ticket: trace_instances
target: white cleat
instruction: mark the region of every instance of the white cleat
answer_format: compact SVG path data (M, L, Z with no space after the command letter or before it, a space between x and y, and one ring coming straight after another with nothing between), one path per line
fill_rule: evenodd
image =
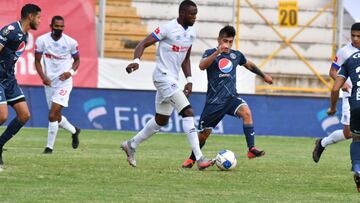
M127 156L127 160L129 164L133 167L136 167L136 161L134 157L135 151L135 149L131 147L130 142L131 141L125 141L120 145L121 149L125 152Z

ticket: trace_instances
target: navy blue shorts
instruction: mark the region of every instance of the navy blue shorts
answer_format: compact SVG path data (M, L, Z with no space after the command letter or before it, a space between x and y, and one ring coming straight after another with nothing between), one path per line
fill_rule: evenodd
M351 109L350 114L350 130L354 137L355 136L360 136L360 108L355 108L357 109Z
M215 128L218 123L222 120L225 115L230 115L236 117L237 117L236 112L238 108L242 105L247 105L247 104L243 99L235 97L232 97L226 102L222 104L206 104L202 112L199 123L199 130L210 129Z
M25 97L22 90L21 89L18 84L16 79L9 79L1 80L0 78L0 104L7 104L12 106L13 105L19 102L24 101L25 101Z

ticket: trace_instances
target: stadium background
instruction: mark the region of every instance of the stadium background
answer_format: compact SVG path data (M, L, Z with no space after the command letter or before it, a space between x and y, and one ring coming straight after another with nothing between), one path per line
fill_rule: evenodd
M216 39L218 30L224 25L233 24L238 30L235 46L274 78L275 82L274 86L267 86L250 72L238 67L238 91L249 104L253 112L257 134L262 135L279 135L321 137L335 129L340 128L339 115L328 118L325 113L329 104L328 97L332 82L328 76L328 70L336 49L349 42L349 28L358 18L351 8L358 6L359 2L348 0L339 1L311 0L294 1L280 5L282 1L240 0L229 0L223 1L204 0L198 1L199 11L195 27L199 36L193 46L192 63L193 75L195 80L194 89L195 93L190 99L197 116L201 113L206 91L206 73L198 70L197 65L204 50L217 45ZM19 18L19 8L25 3L32 2L38 4L43 9L40 30L31 33L26 50L18 62L16 68L17 77L26 95L32 115L31 120L26 125L30 127L47 127L47 109L43 88L34 68L34 38L48 31L52 15L61 15L65 17L65 32L78 40L81 57L81 64L75 79L75 86L70 99L70 107L63 112L77 126L87 129L130 130L140 130L154 112L154 100L155 94L150 75L154 67L155 46L148 48L142 59L140 70L130 75L126 74L125 68L132 58L133 50L137 43L159 25L177 16L178 1L160 0L155 1L145 0L74 0L70 1L40 0L17 0L9 1L1 0L0 5L0 27ZM242 126L235 118L226 117L215 131L220 134L242 134ZM169 132L181 132L178 115L173 114L170 124L162 130ZM11 112L10 118L15 114Z

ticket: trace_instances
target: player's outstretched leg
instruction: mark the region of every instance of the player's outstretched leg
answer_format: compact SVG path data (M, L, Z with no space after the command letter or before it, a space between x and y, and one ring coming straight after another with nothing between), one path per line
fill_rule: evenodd
M205 144L207 139L211 133L211 129L205 129L198 134L200 150ZM182 168L192 168L196 161L196 158L194 152L192 152L189 158L184 161L182 165Z
M159 131L162 126L166 125L167 122L169 117L167 116L156 114L157 119L153 118L148 121L143 129L135 135L132 139L122 142L121 147L122 150L126 153L127 159L127 160L131 166L136 167L135 152L136 147L141 143L149 138L154 134ZM160 125L156 122L158 121L161 125Z
M316 164L319 161L322 154L325 149L325 147L323 147L321 143L322 141L322 139L317 139L315 142L315 146L312 154L313 160Z

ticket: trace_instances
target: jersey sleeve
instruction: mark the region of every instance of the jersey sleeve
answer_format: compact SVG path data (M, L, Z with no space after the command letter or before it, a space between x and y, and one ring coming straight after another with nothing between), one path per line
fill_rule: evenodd
M78 44L76 40L73 40L73 41L71 45L71 49L70 52L71 50L71 55L74 56L79 55Z
M167 36L168 32L168 25L166 24L161 26L160 26L155 29L151 34L157 41L161 41L162 40Z
M15 29L14 28L12 25L7 25L9 26L5 26L1 29L0 34L0 44L3 46L5 46L7 43L9 39L10 37L11 39L11 34L10 32Z
M243 65L247 63L247 59L246 59L245 55L243 55L240 51L239 54L239 59L240 57L238 65L242 66Z
M339 70L346 59L344 56L343 50L340 49L336 54L336 56L334 58L331 66L335 68L337 70Z
M344 63L343 63L339 71L338 72L338 76L345 77L343 78L347 79L349 75L348 67L348 63L346 62Z
M37 39L35 43L35 53L38 54L43 54L44 50L44 43L41 37L37 38Z
M207 50L203 53L202 58L204 59L210 56L214 51L210 50Z

